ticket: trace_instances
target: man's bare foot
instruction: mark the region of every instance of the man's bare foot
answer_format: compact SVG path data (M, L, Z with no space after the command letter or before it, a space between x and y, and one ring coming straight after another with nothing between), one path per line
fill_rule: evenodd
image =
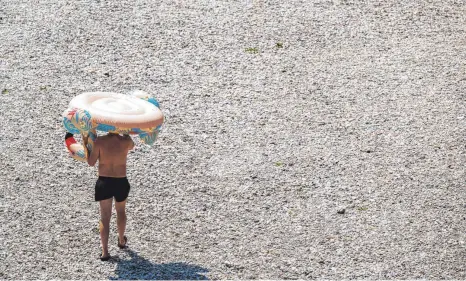
M107 261L112 257L107 253L106 255L102 254L101 253L100 260L103 261Z
M121 244L120 241L119 237L118 239L118 246L120 249L124 249L128 248L127 243L127 238L128 237L124 236L124 244Z

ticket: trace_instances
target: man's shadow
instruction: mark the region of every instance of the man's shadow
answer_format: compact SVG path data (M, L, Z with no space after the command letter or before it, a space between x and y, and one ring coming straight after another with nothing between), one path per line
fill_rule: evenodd
M148 260L141 257L138 254L131 250L127 250L127 252L131 258L130 260L116 260L117 266L115 271L116 275L115 277L110 277L109 280L208 280L208 278L202 274L208 272L208 270L199 266L180 262L164 264L157 264L153 263Z

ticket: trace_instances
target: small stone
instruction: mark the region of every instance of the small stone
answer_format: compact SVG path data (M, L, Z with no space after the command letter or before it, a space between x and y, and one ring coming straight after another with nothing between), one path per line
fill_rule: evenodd
M341 208L337 210L337 213L340 214L345 214L345 210L346 212L345 208Z

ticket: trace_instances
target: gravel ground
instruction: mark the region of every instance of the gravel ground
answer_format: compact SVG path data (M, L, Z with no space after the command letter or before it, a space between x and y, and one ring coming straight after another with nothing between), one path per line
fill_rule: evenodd
M0 171L2 221L0 279L271 279L314 278L337 279L367 278L374 279L466 279L465 99L466 81L465 1L361 1L345 0L323 1L216 1L84 0L78 1L0 0ZM92 197L97 170L69 158L63 145L64 131L60 117L71 98L85 91L127 92L133 89L143 89L158 98L167 119L157 144L151 148L140 144L129 156L128 177L132 186L128 204L128 234L131 252L118 251L115 231L110 235L110 251L120 259L110 264L99 261L98 208Z

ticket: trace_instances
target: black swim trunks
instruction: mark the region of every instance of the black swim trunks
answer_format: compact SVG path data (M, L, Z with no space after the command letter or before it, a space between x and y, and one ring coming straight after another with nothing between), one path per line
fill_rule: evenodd
M125 200L128 196L130 189L130 185L126 177L121 178L107 177L99 176L95 186L95 201L99 201L107 199L114 197L116 202L121 202Z

